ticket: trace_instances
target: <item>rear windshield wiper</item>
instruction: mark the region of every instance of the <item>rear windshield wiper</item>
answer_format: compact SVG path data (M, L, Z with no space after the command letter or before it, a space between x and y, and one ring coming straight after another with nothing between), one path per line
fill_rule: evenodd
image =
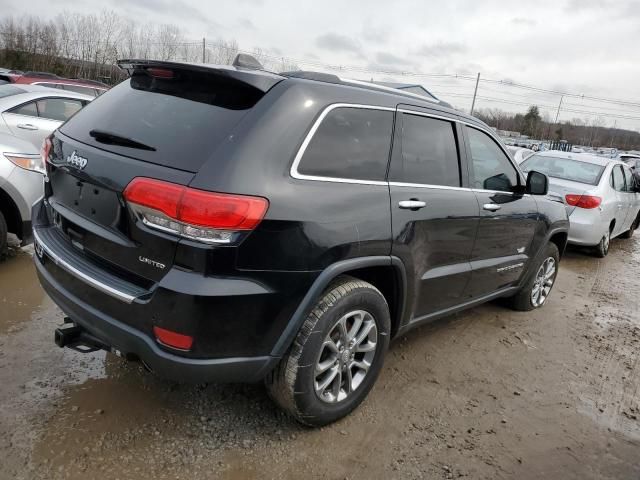
M102 143L127 147L150 151L156 151L156 148L147 145L132 139L110 132L94 129L89 132L89 135L99 142Z

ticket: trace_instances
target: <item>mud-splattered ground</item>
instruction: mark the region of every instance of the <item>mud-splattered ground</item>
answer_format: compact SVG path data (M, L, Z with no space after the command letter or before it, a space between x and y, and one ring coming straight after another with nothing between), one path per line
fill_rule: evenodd
M611 254L602 261L574 249L565 256L553 294L544 309L531 313L516 313L492 303L419 329L392 344L383 373L364 405L345 420L324 429L310 430L299 426L275 409L260 385L181 385L159 380L138 367L105 353L83 354L58 349L52 342L53 328L62 322L62 314L38 287L28 250L19 252L0 266L0 479L64 478L157 479L332 478L345 479L398 478L639 479L640 467L640 239L613 241Z

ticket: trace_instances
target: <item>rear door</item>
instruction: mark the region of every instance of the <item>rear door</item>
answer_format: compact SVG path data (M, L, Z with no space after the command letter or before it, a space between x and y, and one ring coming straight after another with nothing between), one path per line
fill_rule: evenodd
M401 258L407 270L409 299L408 303L413 318L417 319L460 303L470 278L470 266L469 261L478 223L478 205L474 193L463 185L467 178L461 166L459 127L451 120L431 116L427 113L402 110L397 113L394 143L389 174L393 238L392 253Z
M4 113L3 118L14 135L30 142L38 149L42 146L43 140L64 122L70 118L87 103L77 99L57 97L51 97L31 101L16 107Z
M622 166L625 179L625 190L623 193L626 205L627 212L625 220L625 226L622 231L624 232L630 229L638 214L638 204L637 195L634 190L635 179L631 170L627 165Z
M507 154L493 137L486 132L468 125L465 130L468 159L470 183L478 200L480 211L480 221L471 259L472 272L469 295L473 297L481 297L512 285L519 280L532 254L530 248L538 222L538 211L536 202L531 195L514 193L514 188L524 181Z
M615 192L615 197L614 210L613 214L615 219L615 224L612 233L612 238L627 230L626 225L626 220L630 207L625 176L621 165L614 165L611 176L611 185Z

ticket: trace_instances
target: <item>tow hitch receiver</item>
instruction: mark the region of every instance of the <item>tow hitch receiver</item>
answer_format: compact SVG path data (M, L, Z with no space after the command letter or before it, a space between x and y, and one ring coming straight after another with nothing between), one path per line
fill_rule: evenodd
M110 352L110 347L104 343L67 317L64 321L68 326L56 329L54 334L55 342L61 348L66 347L81 353L89 353L104 349Z

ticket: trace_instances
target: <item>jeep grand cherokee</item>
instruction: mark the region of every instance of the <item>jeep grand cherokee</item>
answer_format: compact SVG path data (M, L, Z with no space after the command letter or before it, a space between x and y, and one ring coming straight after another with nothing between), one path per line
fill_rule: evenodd
M420 324L504 296L519 310L539 309L549 296L567 238L568 222L563 204L546 199L547 177L532 171L526 179L489 127L476 119L410 93L329 75L301 71L278 75L240 66L227 67L133 60L119 62L131 77L99 97L54 133L43 149L47 174L44 199L34 206L35 263L42 286L68 317L68 325L55 331L57 344L85 351L102 348L141 362L160 375L177 380L264 382L274 400L302 423L321 426L345 416L362 402L378 377L390 340Z

